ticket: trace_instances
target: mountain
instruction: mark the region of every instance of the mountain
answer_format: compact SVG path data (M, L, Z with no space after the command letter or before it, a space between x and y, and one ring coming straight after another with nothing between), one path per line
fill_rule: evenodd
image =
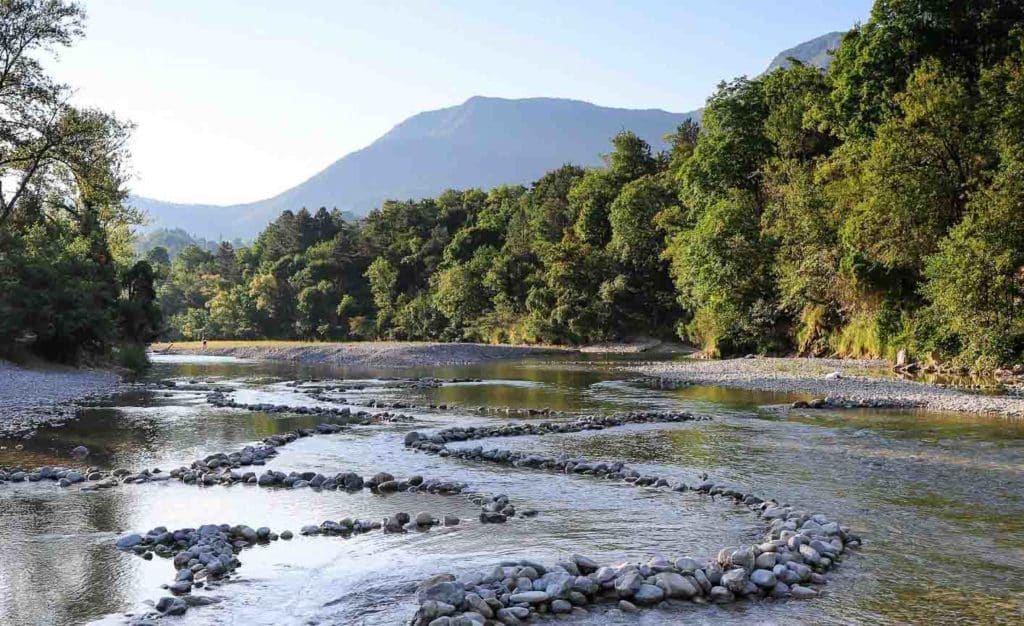
M420 113L405 120L365 148L346 155L306 181L274 197L252 203L219 207L168 203L135 197L134 205L149 212L153 227L184 227L196 235L215 238L252 237L284 209L335 207L363 215L390 198L402 199L431 197L448 188L489 187L505 183L527 183L540 177L545 171L569 162L585 166L600 164L600 154L610 151L609 139L624 128L633 131L657 148L665 146L662 137L692 115L657 110L633 110L602 107L580 101L549 98L509 99L474 97L457 106Z
M249 203L225 206L169 203L142 197L132 197L133 205L149 213L149 229L182 228L197 236L215 239L252 238L283 210L325 206L363 215L390 198L402 199L430 197L450 188L489 187L501 184L528 184L549 170L566 163L588 166L601 165L601 154L610 151L610 139L621 130L630 129L657 149L665 147L663 137L689 118L699 122L702 110L678 114L658 109L639 110L603 107L577 100L550 98L507 99L476 96L457 106L420 113L409 118L366 147L346 155L312 177L274 197ZM841 33L831 33L782 52L767 69L781 66L791 56L823 67L828 64L828 48L835 45Z
M781 52L772 61L765 72L769 72L775 69L789 67L789 58L795 58L805 63L827 69L831 62L831 51L837 48L845 32L835 31L818 37Z

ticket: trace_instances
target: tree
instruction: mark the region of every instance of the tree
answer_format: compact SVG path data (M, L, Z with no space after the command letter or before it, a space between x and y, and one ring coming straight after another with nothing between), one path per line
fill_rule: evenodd
M135 263L124 275L122 279L123 290L120 315L121 335L127 340L137 344L147 344L156 339L161 330L162 315L157 305L156 294L154 286L155 274L151 265L145 259Z
M998 63L1016 48L1010 33L1024 21L1024 4L1016 0L876 0L867 22L846 34L836 52L829 72L833 122L843 138L870 137L876 127L897 110L896 94L903 91L908 79L925 60L931 59L943 68L947 79L976 83L983 67Z
M683 334L701 344L712 354L729 354L747 350L770 351L782 347L779 338L777 308L771 271L772 252L770 243L762 239L758 221L750 207L755 201L751 192L735 192L732 196L716 203L703 213L693 229L677 234L672 244L672 271L683 308L693 312L693 320L683 329Z
M906 91L895 98L900 113L892 115L879 127L863 164L862 185L863 193L844 229L844 238L868 260L889 269L920 272L924 258L936 250L940 240L963 217L967 201L978 179L976 174L991 161L972 115L977 103L963 80L949 75L934 61L922 65L909 80Z

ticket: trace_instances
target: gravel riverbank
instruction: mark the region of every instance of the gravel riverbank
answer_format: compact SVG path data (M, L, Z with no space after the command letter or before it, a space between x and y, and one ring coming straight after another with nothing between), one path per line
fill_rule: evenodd
M113 392L120 383L120 377L112 372L97 370L78 370L69 368L31 369L22 367L0 360L0 438L24 438L32 434L39 427L63 422L75 416L76 408L73 403L84 398Z
M576 352L570 348L464 343L409 342L355 342L333 343L277 342L224 342L210 341L205 349L195 342L171 345L168 354L199 354L261 360L289 361L302 363L378 367L413 367L470 364L494 360L511 359L548 354L568 354ZM156 345L154 351L163 353L167 346Z
M1024 397L973 393L964 390L925 383L884 377L882 373L889 367L885 361L787 358L757 358L708 361L684 361L643 364L626 369L654 378L683 384L708 385L763 391L802 393L829 399L829 405L835 406L847 403L859 405L868 404L881 407L911 407L937 411L965 412L994 415L1014 419L1024 419Z

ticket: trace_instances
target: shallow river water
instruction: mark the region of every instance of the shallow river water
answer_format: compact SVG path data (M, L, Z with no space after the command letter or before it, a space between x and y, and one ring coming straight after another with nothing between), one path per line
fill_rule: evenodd
M743 602L721 607L692 605L620 616L599 613L567 621L574 624L780 623L851 624L1024 623L1024 425L972 416L884 411L811 412L781 418L757 407L793 401L797 396L698 387L669 391L644 389L610 364L540 360L412 370L362 371L226 360L159 358L150 379L204 380L233 387L236 400L300 406L319 403L285 383L312 377L364 380L365 390L343 393L348 402L377 400L456 405L446 410L404 410L416 423L361 426L336 434L307 437L284 447L268 468L305 471L411 474L461 481L484 493L506 493L519 508L536 508L540 515L487 526L475 520L480 510L463 496L272 489L244 485L200 487L171 482L125 485L88 494L47 481L0 485L0 625L118 624L168 593L159 586L173 581L174 567L162 557L149 561L114 548L116 537L162 525L172 529L214 523L267 526L278 532L340 518L380 519L399 511L458 515L465 520L458 526L404 534L371 533L349 537L298 537L242 551L236 577L208 593L221 601L163 621L173 624L407 624L416 610L415 583L437 572L489 569L503 559L529 558L549 564L579 552L602 562L645 559L651 555L713 557L721 547L760 541L765 525L745 507L691 492L633 488L600 479L478 464L408 451L401 442L409 430L432 431L454 425L548 418L500 417L476 411L478 407L548 408L588 414L647 409L685 410L714 417L711 421L635 425L601 431L474 441L478 445L622 460L641 470L698 483L699 475L829 515L862 536L865 544L831 573L824 593L816 600ZM274 433L320 424L324 418L211 407L200 392L169 389L127 394L59 430L45 431L16 451L13 442L0 442L0 466L77 465L67 453L82 444L92 451L87 463L102 468L174 468L217 451L231 452ZM484 380L425 389L403 388L383 379L396 376L472 377Z

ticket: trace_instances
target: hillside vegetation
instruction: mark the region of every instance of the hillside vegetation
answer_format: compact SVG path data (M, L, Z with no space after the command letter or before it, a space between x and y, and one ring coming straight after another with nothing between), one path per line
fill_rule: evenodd
M844 35L828 72L798 62L756 78L725 81L707 103L702 128L684 121L659 152L631 131L617 134L601 168L566 166L550 171L531 185L452 191L421 201L389 201L357 223L326 211L284 213L249 247L237 251L225 243L215 254L188 248L167 266L158 292L174 337L381 338L576 343L633 335L682 336L717 356L750 352L882 357L902 348L940 360L985 365L1018 361L1024 348L1024 7L1015 2L976 0L970 2L881 0L866 23Z

